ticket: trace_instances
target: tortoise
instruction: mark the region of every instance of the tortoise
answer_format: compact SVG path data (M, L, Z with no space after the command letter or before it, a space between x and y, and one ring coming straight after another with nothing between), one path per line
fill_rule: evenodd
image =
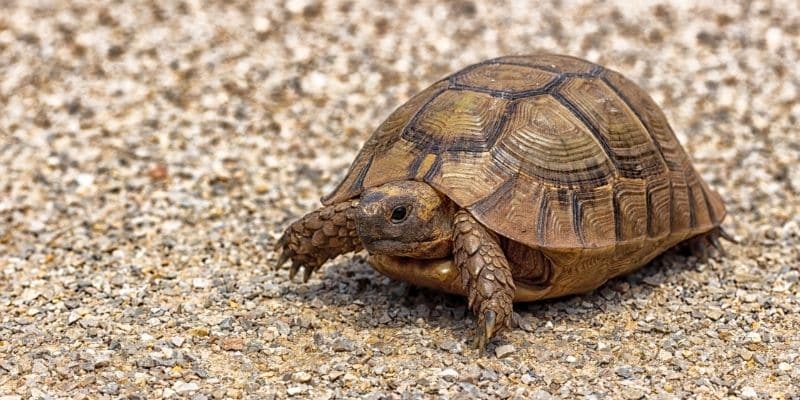
M470 309L478 316L474 345L481 349L496 333L510 327L514 303L589 292L612 278L640 268L668 249L684 243L705 256L708 250L720 249L718 237L733 240L719 227L727 212L721 199L699 176L659 107L640 87L617 72L582 59L564 55L540 54L494 58L465 68L434 83L395 110L374 132L359 152L342 182L321 201L324 206L291 224L275 245L279 267L291 258L290 280L302 267L304 281L326 261L342 253L367 249L371 266L389 277L467 297Z

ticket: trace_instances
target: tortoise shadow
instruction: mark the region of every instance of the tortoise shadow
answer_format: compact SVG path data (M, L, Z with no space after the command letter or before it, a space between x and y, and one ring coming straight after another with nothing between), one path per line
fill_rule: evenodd
M360 330L373 329L378 327L401 330L408 327L418 327L435 330L444 329L451 330L456 341L468 342L475 324L464 297L415 286L385 277L373 269L362 256L357 255L348 260L341 260L322 269L315 279L306 284L306 290L289 289L305 301L316 299L331 307L346 307L354 304L360 306L354 317L353 324ZM554 323L573 321L577 319L593 319L600 314L622 312L627 308L625 303L635 299L650 299L655 291L665 283L680 284L680 273L706 265L693 257L682 254L681 249L671 249L631 274L613 278L598 288L588 293L524 303L515 303L514 310L521 321L535 324L534 330L550 321ZM492 341L492 346L503 344L508 340L501 338Z

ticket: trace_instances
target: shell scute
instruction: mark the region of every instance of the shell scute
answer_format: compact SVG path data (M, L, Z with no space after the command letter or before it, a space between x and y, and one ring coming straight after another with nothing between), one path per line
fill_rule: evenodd
M607 86L599 79L574 78L566 82L559 91L567 101L575 105L576 112L585 116L588 126L595 130L598 138L619 171L620 176L627 178L642 178L663 173L666 168L658 150L646 130L633 111Z
M670 234L672 227L672 210L673 206L672 187L671 181L668 175L653 178L645 182L646 186L646 205L645 210L648 214L647 221L647 229L648 237L653 238L661 238Z
M474 68L468 69L462 73L454 75L452 80L457 87L483 92L491 93L499 97L511 97L543 90L547 84L559 77L557 73L521 65L509 64L491 64L480 64Z
M488 150L494 143L501 118L509 101L483 93L453 90L449 90L444 92L431 101L426 108L420 111L417 117L401 134L404 139L427 151L433 151Z
M718 227L725 215L724 205L716 192L712 191L697 174L659 107L643 90L618 73L574 57L546 54L502 57L468 67L432 85L392 113L365 144L341 184L322 201L327 205L358 196L365 188L402 180L425 181L471 213L478 221L499 234L529 247L547 249L568 258L589 249L635 249L647 241L686 238Z
M613 166L588 130L575 115L561 105L554 98L545 95L519 100L514 113L504 127L497 144L491 151L495 160L508 168L557 185L594 184L607 181L613 177Z
M512 178L513 172L497 164L488 152L472 152L468 153L445 153L438 156L439 162L428 171L428 182L434 187L441 191L446 191L452 200L463 207L467 207L493 193L505 182Z
M614 185L614 191L613 195L615 220L615 235L619 241L629 241L644 237L648 234L647 230L648 222L648 213L647 190L646 182L642 180L626 179L622 179Z
M586 190L585 191L572 191L573 222L579 241L583 244L588 243L600 247L612 246L618 240L615 231L615 209L613 205L613 185L606 185Z

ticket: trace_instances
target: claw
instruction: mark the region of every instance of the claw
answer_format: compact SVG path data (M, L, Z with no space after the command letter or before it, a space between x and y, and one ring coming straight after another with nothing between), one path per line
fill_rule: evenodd
M728 241L732 243L737 244L740 242L737 240L723 229L719 228L718 230L719 234L719 236Z
M496 318L496 313L491 310L487 310L484 314L484 325L486 326L485 330L486 340L490 339L493 335L495 330Z
M709 255L707 247L706 248L703 244L699 245L699 252L698 257L701 262L706 263L707 263L709 259Z
M712 234L708 238L712 246L718 250L721 250L721 244L718 237L717 236Z
M275 269L277 270L281 268L284 263L288 260L290 256L288 251L282 251L279 256L278 260L274 268Z
M484 324L479 322L474 340L473 341L472 347L480 351L484 351L486 342L485 335L485 328Z
M308 266L304 266L303 281L304 283L308 282L308 281L310 277L314 271L314 269Z
M723 246L722 246L718 236L717 235L713 235L711 236L710 237L710 241L713 247L718 251L720 255L724 256L726 255L726 251Z
M288 228L286 233L285 231L280 238L276 241L273 247L273 251L278 251L285 246L288 242L288 234L287 236Z
M299 261L295 260L294 259L290 268L289 275L290 281L293 280L298 271L299 267L300 269L301 264Z
M490 309L484 312L482 320L479 321L475 338L473 342L473 347L481 351L485 351L486 345L492 337L495 331L496 319L496 313Z
M286 232L275 242L273 248L273 252L280 252L277 263L273 269L279 270L283 264L293 255L291 250L286 247L288 240L288 236Z
M702 239L698 240L691 240L690 246L690 250L691 254L695 256L700 262L705 263L708 261L708 250L705 243Z

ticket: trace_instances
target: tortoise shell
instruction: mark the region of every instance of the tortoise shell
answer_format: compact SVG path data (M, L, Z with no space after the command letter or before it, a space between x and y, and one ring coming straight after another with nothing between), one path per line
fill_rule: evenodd
M648 239L660 239L669 235L687 237L718 227L726 212L721 199L698 175L659 107L642 89L618 73L582 59L567 56L545 54L526 56L509 56L489 60L465 68L433 84L393 112L368 139L339 186L321 201L326 205L356 197L365 189L400 180L424 181L473 214L484 225L509 239L536 248L565 249L603 248Z

